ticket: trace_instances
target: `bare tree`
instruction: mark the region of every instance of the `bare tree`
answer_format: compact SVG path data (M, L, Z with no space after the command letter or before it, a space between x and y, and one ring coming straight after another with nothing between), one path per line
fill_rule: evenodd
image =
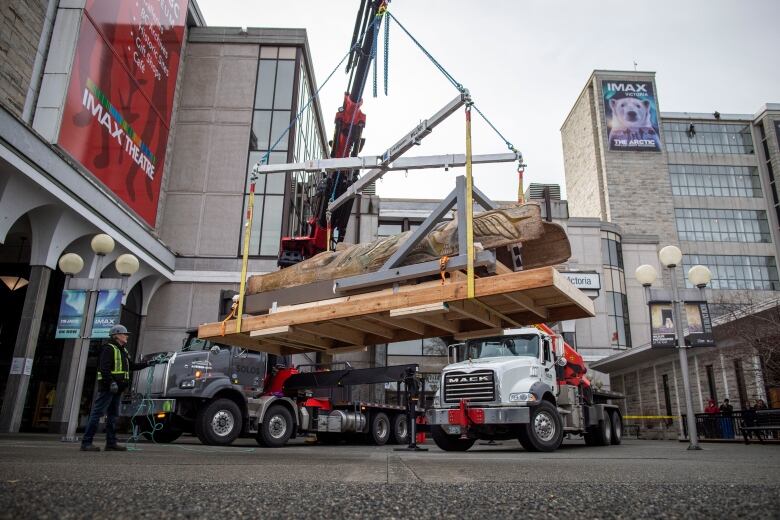
M774 387L780 387L780 298L760 299L755 292L746 291L721 297L712 303L712 312L716 317L713 321L716 337L719 342L734 345L723 353L735 359L749 360L758 359L758 365L749 362L743 366L746 371L759 371L767 390Z

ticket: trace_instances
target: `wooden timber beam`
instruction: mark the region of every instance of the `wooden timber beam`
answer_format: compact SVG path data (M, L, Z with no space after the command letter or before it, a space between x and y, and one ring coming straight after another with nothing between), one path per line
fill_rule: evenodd
M392 329L378 324L366 319L352 319L348 320L343 320L339 322L339 325L363 332L372 334L391 340L395 337L394 333Z
M390 310L390 317L407 317L416 318L422 316L434 315L448 313L448 304L444 302L436 302L427 304Z
M345 343L363 347L366 343L364 334L342 326L330 323L328 324L316 323L318 324L296 325L294 330L306 332L318 336L322 336L344 342Z
M475 304L473 301L467 300L462 301L452 302L448 305L451 311L467 318L472 319L485 325L492 328L497 328L501 327L501 323L500 319L495 313L485 308Z
M502 328L491 328L487 329L482 329L459 333L452 337L457 341L465 341L469 339L484 337L496 336L502 334L503 330Z
M426 315L412 315L411 318L416 321L447 332L451 334L459 333L460 329L460 324L456 321L451 321L446 319L440 315L433 315L430 314Z
M539 317L542 322L547 321L548 315L547 310L537 305L532 298L526 295L515 293L511 294L503 294L502 296L506 299L522 308L531 312Z
M425 336L426 332L425 325L410 319L404 318L389 318L388 316L370 315L370 319L384 324L394 328L400 328L412 332L421 336Z

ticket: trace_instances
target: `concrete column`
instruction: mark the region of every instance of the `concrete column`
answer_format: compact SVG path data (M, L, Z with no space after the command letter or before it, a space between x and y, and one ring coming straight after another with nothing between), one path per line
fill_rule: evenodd
M13 358L22 358L22 366L29 363L31 365L35 355L47 292L52 270L45 266L36 265L31 267L30 280L26 290L26 294L14 349ZM19 432L24 406L26 399L30 376L22 370L22 374L10 374L8 379L0 415L0 432Z

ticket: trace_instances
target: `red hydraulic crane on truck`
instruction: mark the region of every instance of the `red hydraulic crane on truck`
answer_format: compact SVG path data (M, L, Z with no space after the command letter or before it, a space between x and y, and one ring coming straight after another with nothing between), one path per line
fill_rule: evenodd
M365 141L362 136L367 117L361 110L363 92L367 81L371 62L375 58L376 48L375 43L383 16L387 8L387 0L363 0L357 15L352 39L351 52L347 62L347 72L351 72L343 103L336 114L334 136L331 142L330 158L356 157L362 148ZM300 262L330 248L337 243L343 241L352 206L351 200L338 207L332 214L328 210L328 203L343 194L358 178L358 170L346 170L321 173L316 186L316 191L311 204L312 214L307 221L309 234L301 236L282 237L278 265L284 267Z

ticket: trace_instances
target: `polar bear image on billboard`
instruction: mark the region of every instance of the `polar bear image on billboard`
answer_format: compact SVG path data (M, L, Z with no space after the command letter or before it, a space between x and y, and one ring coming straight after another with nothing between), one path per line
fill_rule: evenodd
M607 80L603 82L603 90L606 121L608 130L609 150L614 151L660 151L662 146L658 129L658 115L651 82L634 82Z

